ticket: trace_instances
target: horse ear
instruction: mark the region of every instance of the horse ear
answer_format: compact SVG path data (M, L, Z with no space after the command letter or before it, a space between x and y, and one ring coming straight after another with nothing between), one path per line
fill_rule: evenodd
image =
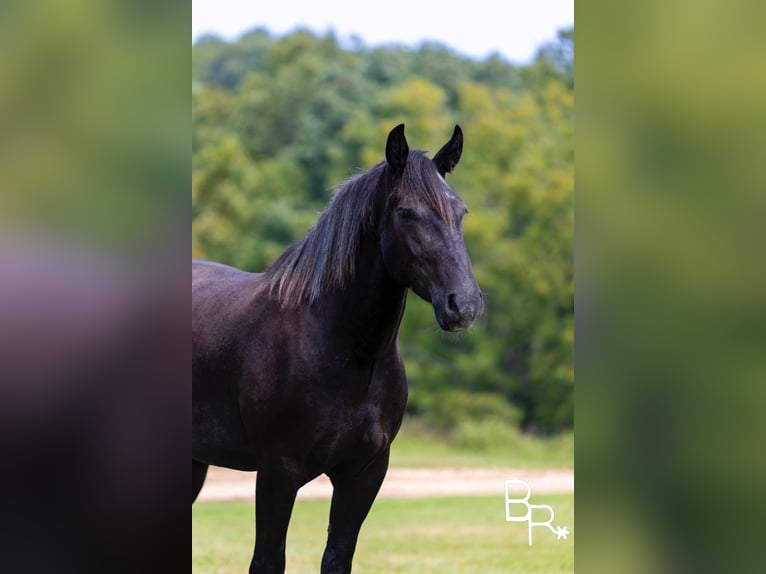
M405 124L399 124L389 133L386 146L386 160L396 174L400 174L404 171L409 153L409 148L404 133Z
M437 153L433 159L440 174L444 177L446 173L451 173L461 158L463 145L463 135L460 126L456 125L451 138Z

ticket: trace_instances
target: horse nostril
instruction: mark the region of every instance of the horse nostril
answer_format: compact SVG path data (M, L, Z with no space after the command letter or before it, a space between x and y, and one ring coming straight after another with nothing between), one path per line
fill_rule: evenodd
M455 294L450 294L448 297L447 305L449 310L453 312L457 313L459 310L455 301Z

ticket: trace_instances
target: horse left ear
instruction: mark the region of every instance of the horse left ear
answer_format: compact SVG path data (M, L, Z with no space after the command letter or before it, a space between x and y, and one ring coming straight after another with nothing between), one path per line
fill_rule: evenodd
M433 159L440 174L444 177L446 173L451 173L461 158L463 145L463 135L460 126L456 125L451 138L437 153Z

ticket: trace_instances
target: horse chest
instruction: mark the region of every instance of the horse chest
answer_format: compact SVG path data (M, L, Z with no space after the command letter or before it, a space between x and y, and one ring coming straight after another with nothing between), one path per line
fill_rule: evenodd
M392 432L384 418L373 414L366 414L366 416L350 415L343 421L328 416L325 422L325 432L319 434L319 438L312 448L311 458L326 469L340 463L350 460L367 460L390 445Z
M314 445L313 454L316 459L335 462L353 458L365 459L388 447L400 424L406 401L406 391L403 380L389 372L373 369L371 374L359 375L352 385L347 385L342 389L328 390L322 403L324 407L316 412L316 436L321 437Z

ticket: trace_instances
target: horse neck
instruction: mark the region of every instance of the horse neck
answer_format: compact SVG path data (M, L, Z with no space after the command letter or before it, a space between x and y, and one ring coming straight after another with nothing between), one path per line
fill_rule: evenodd
M396 283L385 269L377 238L373 231L364 233L357 256L354 275L349 280L344 287L329 295L330 299L326 307L331 313L330 321L335 331L352 352L361 358L373 358L390 350L395 344L406 302L407 290Z

